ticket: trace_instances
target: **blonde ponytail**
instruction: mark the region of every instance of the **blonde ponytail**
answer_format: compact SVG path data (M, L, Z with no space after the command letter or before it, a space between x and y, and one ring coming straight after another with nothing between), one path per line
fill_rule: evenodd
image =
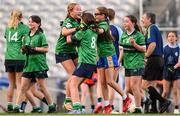
M20 9L16 9L12 11L10 17L8 24L9 29L10 28L12 28L16 29L22 17L22 11L18 10Z

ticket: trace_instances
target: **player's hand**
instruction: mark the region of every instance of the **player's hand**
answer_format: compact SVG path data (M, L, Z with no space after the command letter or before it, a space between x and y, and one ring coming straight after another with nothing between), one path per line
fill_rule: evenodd
M31 54L35 52L35 48L32 46L28 45L24 45L23 47L22 45L22 53L25 54Z
M87 29L87 25L83 23L81 23L77 28L76 26L76 31L82 30L86 30Z
M176 69L175 70L174 66L170 66L169 68L168 66L168 71L172 73L173 75L175 73Z
M130 38L129 41L133 46L136 44L135 40L132 38Z

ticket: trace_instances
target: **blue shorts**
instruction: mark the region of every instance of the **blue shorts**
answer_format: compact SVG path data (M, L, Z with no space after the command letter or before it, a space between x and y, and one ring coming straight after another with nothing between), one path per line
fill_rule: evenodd
M76 53L58 53L60 54L55 54L56 62L57 63L61 63L62 62L70 59L75 60L78 56L78 54Z
M173 81L179 79L180 79L180 68L177 68L175 72L176 73L172 73L166 68L168 67L164 67L163 74L163 78L168 81Z
M87 78L91 79L93 74L94 73L96 69L96 65L89 64L85 63L80 63L82 64L78 64L77 68L75 70L72 75L79 76L77 77Z
M144 68L139 68L137 69L125 69L125 77L136 76L140 76L144 75Z
M115 68L119 66L118 64L118 60L116 55L112 55L114 56L103 57L99 57L98 64L98 68Z

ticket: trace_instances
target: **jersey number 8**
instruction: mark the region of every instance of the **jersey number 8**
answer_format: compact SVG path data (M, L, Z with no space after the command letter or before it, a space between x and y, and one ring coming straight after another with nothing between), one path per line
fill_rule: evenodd
M91 45L92 48L95 48L96 46L96 39L97 38L93 37L90 39L92 40Z

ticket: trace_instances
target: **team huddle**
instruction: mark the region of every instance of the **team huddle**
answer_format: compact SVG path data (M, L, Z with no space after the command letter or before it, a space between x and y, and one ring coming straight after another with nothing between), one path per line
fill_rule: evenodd
M133 99L128 95L133 94L135 101L135 108L133 113L165 113L172 102L167 98L169 93L170 83L173 82L173 93L174 113L179 115L179 106L178 99L179 95L178 88L179 90L180 69L180 57L179 53L180 49L177 43L177 34L174 32L169 32L167 35L168 44L163 48L163 40L160 32L155 24L155 14L151 13L145 13L141 19L143 26L146 30L145 35L143 32L141 27L137 25L138 21L135 16L131 15L125 16L123 19L123 30L117 26L113 24L115 17L115 12L113 9L104 7L98 7L94 10L94 14L87 11L82 11L81 5L77 3L70 3L67 8L67 15L64 21L60 23L60 35L57 41L55 49L55 59L57 64L61 64L68 74L69 76L66 85L66 97L64 101L63 107L67 110L69 114L79 114L86 113L84 100L83 93L83 86L88 85L89 89L91 90L94 84L97 83L97 102L96 107L92 98L91 112L97 114L97 113L112 114L114 107L113 103L114 97L114 90L122 97L123 103L122 109L123 113L128 113ZM16 9L11 12L9 21L5 31L6 46L5 61L5 69L8 74L9 84L7 98L8 103L7 108L7 112L24 112L28 101L29 101L32 106L32 112L37 113L43 112L41 107L37 105L34 99L37 98L48 106L48 113L53 113L57 111L55 102L54 103L45 83L45 79L48 78L47 72L49 68L46 59L46 54L48 51L48 43L41 27L41 19L39 16L35 15L30 16L28 26L21 21L23 17L22 12ZM117 84L119 71L123 66L125 70L125 91ZM156 89L157 81L163 80L163 89L162 96ZM13 95L15 86L16 88L16 100L14 105L13 103ZM82 93L80 97L79 85L82 87ZM158 108L157 101L159 101L159 106ZM93 92L90 93L93 97Z

